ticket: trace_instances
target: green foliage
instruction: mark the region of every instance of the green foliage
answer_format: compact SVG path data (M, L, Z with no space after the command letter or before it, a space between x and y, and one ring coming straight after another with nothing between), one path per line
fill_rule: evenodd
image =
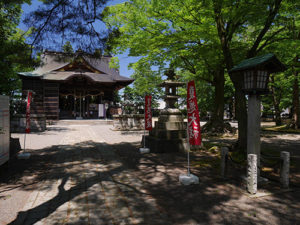
M21 11L21 4L26 1L2 1L0 4L0 59L1 57L0 66L0 94L3 94L13 96L16 91L19 91L20 87L20 81L18 76L16 73L19 71L28 71L31 67L30 48L25 42L25 36L23 32L17 28L20 19Z
M94 54L93 52L94 57L99 58L102 56L102 53L101 49L95 49Z
M136 92L141 93L152 90L156 93L154 88L145 89L141 83L145 83L149 76L145 75L143 70L149 70L153 66L157 67L159 71L163 71L171 65L175 68L180 68L183 74L179 75L186 81L193 77L197 82L199 103L201 110L206 117L206 111L211 111L214 106L212 96L214 93L213 84L216 71L223 69L223 64L221 56L221 51L215 27L213 22L214 18L209 16L210 5L203 2L194 0L186 1L174 1L168 0L156 1L134 0L106 8L103 14L105 23L112 31L107 45L113 54L122 53L129 50L129 56L139 56L140 58L133 68L136 72L133 76L136 80L133 89L137 88ZM150 65L145 67L145 62ZM163 77L162 72L159 76Z
M195 80L196 91L198 103L198 107L200 112L200 115L201 119L207 119L208 117L209 112L211 112L214 106L214 88L212 85L208 85L207 82L204 81L200 79L197 79L197 75L191 73L185 70L181 70L177 72L177 73L183 82L187 82L191 80ZM180 88L179 89L179 94L181 97L182 101L181 105L187 106L186 105L186 98L187 92L186 87L182 87Z
M74 53L73 47L72 46L70 42L71 41L67 41L63 47L63 52L66 53L70 54Z
M292 103L292 82L293 80L291 74L289 74L289 70L282 73L281 73L274 75L274 84L273 82L269 82L269 88L274 87L276 91L275 93L268 94L269 95L264 95L262 99L263 109L263 115L270 115L274 114L273 95L277 95L275 96L279 101L279 109L281 113L284 109L291 107Z
M109 67L115 69L119 69L120 68L119 61L118 57L113 57L110 59L109 66Z
M176 68L182 69L183 80L195 79L198 87L199 106L202 112L212 110L214 100L212 96L216 82L221 82L217 78L218 71L223 71L226 63L227 70L245 58L269 52L275 53L278 58L289 65L299 51L299 40L295 40L295 36L299 36L299 1L262 0L238 1L220 1L216 0L204 1L188 0L184 1L160 0L147 1L143 0L133 0L106 8L103 13L106 24L112 30L108 44L113 53L121 53L129 49L130 56L140 56L142 61L146 58L151 65L165 67L171 64ZM289 78L289 70L284 75L280 75L275 81L276 88L283 89L275 94L280 96L280 108L284 108L291 104L291 82ZM225 74L224 101L229 107L233 109L233 98L235 90L229 76ZM265 108L272 103L264 101ZM187 72L191 74L185 76ZM269 100L273 96L268 96Z
M220 63L219 46L216 38L217 33L212 24L212 20L202 17L206 10L203 3L196 1L172 1L168 0L158 1L150 1L136 0L105 8L104 14L104 20L109 28L113 30L110 37L108 44L111 48L113 53L121 53L129 49L129 56L140 56L147 59L151 65L160 66L165 66L167 62L172 63L173 66L183 68L193 73L197 73L204 78L210 80L212 74L203 66L209 62L209 68L213 68Z
M287 70L282 73L276 74L274 76L274 82L270 82L269 86L271 90L273 86L276 90L275 95L279 102L278 106L280 112L287 108L292 108L293 89L293 85L295 77L293 74L295 68L300 71L299 67L295 67L295 58L299 55L300 49L300 15L299 11L300 7L299 3L293 2L289 3L285 2L282 5L282 10L277 22L274 26L272 30L283 30L271 41L270 39L270 44L265 48L264 52L272 52L276 54L280 59L287 67ZM262 101L264 108L264 114L273 114L274 110L274 105L272 100L274 92L272 95L267 95L263 97ZM299 83L300 86L300 80Z
M113 102L118 103L120 103L121 99L121 98L118 91L115 91L113 95Z
M150 64L146 59L143 59L138 62L130 65L131 68L135 71L131 77L132 78L136 80L133 84L132 88L128 87L125 88L124 92L130 100L132 102L137 105L143 105L144 103L144 96L147 95L151 95L152 97L152 102L153 108L157 108L158 106L158 101L159 99L162 95L162 91L160 87L157 86L162 82L161 78L160 71L155 71L151 69L151 65Z

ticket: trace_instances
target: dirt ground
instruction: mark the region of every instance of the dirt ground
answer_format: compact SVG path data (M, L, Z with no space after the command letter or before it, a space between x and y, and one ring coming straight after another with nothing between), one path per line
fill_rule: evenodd
M140 154L138 150L143 132L128 132L112 131L110 125L77 124L70 125L59 125L50 126L46 132L28 135L28 150L32 155L30 159L24 160L13 159L7 164L0 167L0 224L181 224L300 224L300 188L298 180L299 174L298 167L293 167L291 178L292 183L289 190L280 189L280 185L275 179L259 186L259 195L252 197L245 191L245 183L241 175L245 173L244 168L231 165L227 179L220 178L220 164L218 151L196 151L191 154L192 173L199 177L200 183L196 185L185 186L178 183L178 175L186 173L186 155L181 153L163 154ZM291 152L293 165L299 164L300 140L300 135L282 135L265 133L262 138L262 149L286 150ZM209 141L232 143L233 138L227 138ZM13 137L19 137L21 144L23 136L15 133Z

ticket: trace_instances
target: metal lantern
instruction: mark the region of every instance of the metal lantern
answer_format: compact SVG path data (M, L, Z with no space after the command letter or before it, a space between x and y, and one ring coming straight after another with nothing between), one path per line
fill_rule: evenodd
M243 72L244 78L244 84L243 88L245 92L249 93L253 93L255 92L259 93L266 92L268 91L268 87L269 75L268 71L264 70L247 70Z
M248 94L263 94L268 92L268 88L269 74L278 72L283 71L287 68L276 58L276 56L270 53L265 55L252 58L244 60L239 64L231 69L229 73L236 76L243 76L243 90Z

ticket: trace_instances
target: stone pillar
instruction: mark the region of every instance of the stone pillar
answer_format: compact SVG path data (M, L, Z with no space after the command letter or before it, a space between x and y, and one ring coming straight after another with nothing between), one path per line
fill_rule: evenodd
M254 94L250 94L248 97L248 107L247 136L247 155L252 154L258 155L257 156L257 165L259 169L260 167L260 121L261 113L260 109L261 105L261 99L259 95ZM257 173L258 171L258 177L260 176L260 172L258 168Z
M281 169L280 170L280 182L283 188L289 188L289 177L290 159L290 153L285 151L281 151L280 157L282 161Z
M222 147L221 150L221 177L224 178L225 178L227 170L228 164L228 148L226 147Z
M247 161L248 161L247 176L247 188L248 192L252 194L256 194L257 190L257 155L255 154L248 154Z

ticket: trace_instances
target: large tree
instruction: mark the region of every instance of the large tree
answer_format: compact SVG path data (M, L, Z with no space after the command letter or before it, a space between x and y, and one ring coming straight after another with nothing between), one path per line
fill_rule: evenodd
M9 1L1 1L0 4L0 59L1 57L0 66L0 94L4 94L8 95L13 96L15 92L20 88L20 82L16 72L23 70L29 69L31 65L29 46L25 42L25 38L23 32L17 28L20 18L22 12L21 8L21 4L26 1L16 0Z
M281 34L288 31L285 22L288 16L288 13L296 13L294 6L299 8L299 4L296 6L296 1L284 1L280 0L266 1L259 1L255 0L249 1L224 1L214 0L213 5L215 20L227 70L230 70L241 58L250 58L262 53L267 46L281 41ZM242 91L242 76L230 76L235 88L236 114L239 124L239 138L238 147L245 149L247 141L247 121L246 100L243 92ZM239 48L239 52L236 52L238 44L243 43L243 49Z
M212 16L207 16L209 6L206 3L193 0L185 1L173 1L169 0L155 1L150 1L137 0L127 2L107 8L104 12L104 20L109 28L113 30L110 36L109 45L113 53L122 53L129 49L129 55L134 56L140 56L141 58L135 65L142 64L145 58L151 65L168 68L170 63L174 67L186 70L196 79L203 81L214 87L215 101L213 112L213 121L218 121L219 125L223 123L224 105L224 65L220 46L216 30L214 26L214 20ZM135 67L141 68L139 65ZM141 77L144 74L140 73Z
M269 113L273 110L274 112L276 125L281 125L281 114L284 109L289 108L293 108L293 122L290 126L296 127L300 125L299 104L299 82L298 77L299 67L299 63L297 59L300 51L300 19L299 4L288 4L283 2L277 17L280 18L272 26L272 30L276 31L276 37L269 41L270 43L264 47L264 51L275 53L286 66L287 64L287 69L285 72L278 74L272 74L270 78L270 95L264 96L263 101L264 107L268 110L272 109Z
M266 0L234 1L212 0L208 1L182 0L177 1L165 0L155 1L134 0L111 7L105 10L105 21L112 28L116 29L112 36L111 43L115 51L121 52L129 49L131 55L147 57L155 63L170 62L195 74L198 79L202 79L215 86L216 101L224 98L224 67L227 71L243 59L253 57L264 52L269 45L282 41L281 35L288 32L287 22L290 14L295 14L299 8L299 1ZM235 88L235 99L236 117L239 123L239 147L245 149L247 140L247 121L246 100L242 88L242 76L230 76ZM222 102L216 102L215 113L222 111L219 116L223 118L223 108Z

